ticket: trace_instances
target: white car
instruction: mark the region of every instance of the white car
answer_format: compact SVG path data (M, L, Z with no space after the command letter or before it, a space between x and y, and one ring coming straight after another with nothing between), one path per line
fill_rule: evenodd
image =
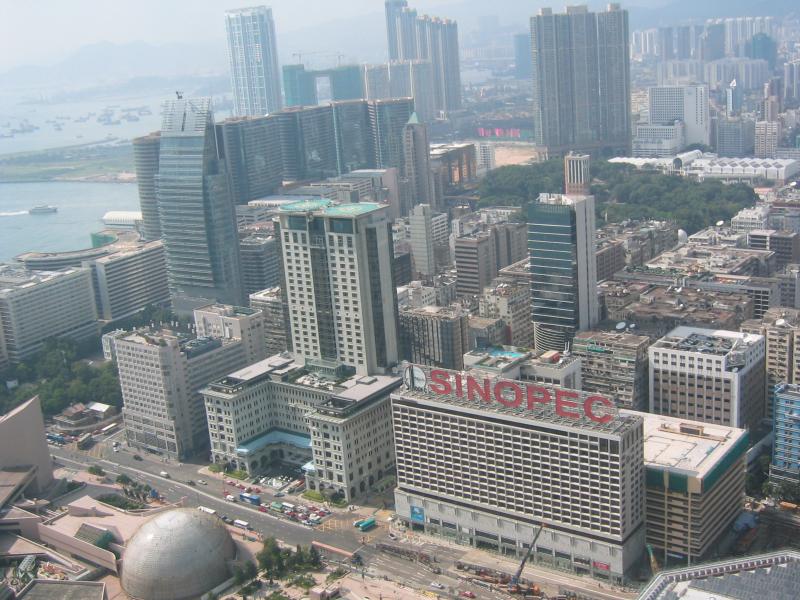
M207 481L206 481L202 479L199 479L198 478L197 483L203 485L207 485Z
M439 582L432 582L429 586L435 589L440 589L440 590L445 588L445 586Z

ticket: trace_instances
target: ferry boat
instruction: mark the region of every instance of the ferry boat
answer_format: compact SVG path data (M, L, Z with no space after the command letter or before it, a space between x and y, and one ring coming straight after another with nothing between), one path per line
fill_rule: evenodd
M28 210L29 214L44 214L55 213L59 210L57 207L48 205L38 205Z

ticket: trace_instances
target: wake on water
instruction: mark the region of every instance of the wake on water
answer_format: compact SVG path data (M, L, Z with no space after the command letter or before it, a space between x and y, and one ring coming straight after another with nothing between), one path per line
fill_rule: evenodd
M15 212L0 212L0 217L18 216L23 215L29 214L28 211L17 211Z

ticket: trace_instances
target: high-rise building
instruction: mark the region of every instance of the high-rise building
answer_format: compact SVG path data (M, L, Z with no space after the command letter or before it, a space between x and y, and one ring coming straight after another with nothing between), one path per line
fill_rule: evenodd
M797 449L800 444L800 399L800 386L796 384L780 384L775 391L774 420L774 438L772 460L770 468L770 481L776 484L784 482L796 483L800 477L800 459Z
M414 113L414 103L412 98L369 101L368 105L369 115L377 168L385 168L392 167L403 168L405 154L403 142L404 138L404 129Z
M710 141L709 135L710 125L708 88L703 85L690 85L686 86L664 86L652 87L648 89L649 118L649 125L673 125L675 121L681 121L684 125L685 144L696 144L709 145Z
M230 188L231 198L234 204L240 205L275 193L282 183L282 167L281 148L278 124L274 117L242 117L228 119L216 125L217 145L220 156L225 162Z
M277 239L270 234L256 232L241 239L239 243L240 247L240 256L242 272L242 281L245 294L249 295L262 290L280 285L281 279L280 259Z
M250 307L261 311L263 315L266 356L272 356L287 351L289 347L287 341L289 334L289 325L286 316L286 308L283 301L283 295L280 287L278 286L249 294Z
M404 158L401 173L409 181L412 197L412 205L421 204L435 205L435 194L430 161L430 147L427 126L419 121L414 112L403 129L403 142Z
M411 248L415 272L423 276L431 277L436 274L436 264L434 252L434 246L432 222L433 213L429 204L419 204L413 208L409 217L409 227L411 239Z
M573 340L572 353L581 358L582 391L597 393L612 398L619 408L624 408L646 412L648 407L648 348L650 344L650 338L624 332L584 331L577 334Z
M339 101L359 99L365 98L364 75L364 69L359 65L344 65L328 69L306 70L304 65L300 64L283 66L283 76L287 107L298 106L313 106L318 104L321 99L318 92L319 83L322 79L328 83L329 95L326 99L332 101Z
M715 135L716 133L715 143L716 153L721 157L742 157L753 156L755 141L755 122L751 119L744 117L737 117L729 118L721 117L716 120Z
M160 132L154 132L147 135L133 139L134 161L142 219L142 235L145 240L151 241L160 239L161 235L156 188L156 177L159 167Z
M582 195L589 195L591 182L590 159L589 155L570 152L565 156L564 160L565 194Z
M370 100L381 99L385 99L391 97L390 91L389 66L388 62L374 65L364 65L364 75L365 97Z
M458 34L457 22L418 14L416 10L408 8L406 0L388 0L385 4L388 43L390 60L395 61L424 60L430 61L433 72L435 106L437 111L451 111L461 109L461 87Z
M531 38L533 73L533 102L534 138L537 144L545 147L552 153L563 153L569 150L588 151L606 148L626 153L630 143L630 88L628 12L611 3L607 12L589 12L586 6L571 6L562 14L554 14L550 8L541 9L538 15L531 18Z
M281 83L274 22L271 8L263 6L252 7L227 11L225 16L228 47L228 54L234 100L234 111L237 116L262 116L282 109Z
M700 47L699 58L705 62L717 60L721 59L725 57L725 27L723 23L707 23L704 31L700 37Z
M208 430L204 403L199 391L212 380L257 360L242 341L231 336L220 338L201 337L193 339L183 334L170 331L139 330L117 338L113 341L124 405L123 414L128 444L136 448L146 449L179 460L196 452L208 444Z
M487 230L476 232L472 234L459 237L455 240L455 249L454 253L457 273L457 291L459 295L480 295L483 290L496 277L498 273L495 237L495 231L492 227Z
M761 319L744 321L741 326L741 332L762 335L765 339L767 392L766 417L771 420L774 414L775 396L776 389L782 384L800 384L800 311L789 308L780 307L769 309Z
M574 196L554 194L541 194L536 202L530 204L528 211L528 238L533 306L532 313L535 329L535 346L537 350L563 350L571 341L576 331L590 328L597 323L599 313L596 286L595 217L593 196Z
M531 45L531 37L529 33L523 33L514 35L514 53L515 71L514 69L515 78L521 80L530 80L533 74L532 66Z
M755 148L755 156L758 158L776 158L777 150L779 145L781 134L780 122L776 121L768 121L759 121L755 123L755 140L754 144Z
M401 357L410 362L443 368L460 370L464 367L463 356L469 349L469 314L460 305L455 304L450 307L428 306L400 309L399 322Z
M763 335L679 326L649 347L650 412L684 419L754 430L765 415L765 341Z
M783 69L783 97L785 101L794 102L800 101L800 59L794 59L785 63Z
M429 60L408 60L389 63L389 98L403 98L410 97L414 99L414 106L420 120L424 122L430 122L436 117L437 111L435 93L436 89L433 66Z
M404 387L391 395L397 467L396 512L402 524L464 544L513 556L532 556L536 563L600 577L606 581L622 581L641 559L645 542L645 470L641 415L619 413L608 398L540 383L515 381L476 371L461 373L411 364L404 372ZM500 361L514 359L512 353L497 357ZM527 549L536 537L535 549Z
M207 98L179 99L165 102L163 116L158 174L156 180L161 230L167 257L168 280L174 310L185 313L196 307L217 301L237 305L241 304L242 291L235 211L230 196L225 166L218 154L211 101Z
M66 338L82 341L98 335L99 329L90 268L68 268L57 271L32 271L10 265L0 265L0 369L29 358L41 349L46 340L52 338Z
M302 362L335 362L349 366L361 375L386 371L398 362L396 289L393 282L391 225L386 216L386 208L375 203L337 204L327 200L307 200L283 206L279 213L281 244L285 278L284 287L293 310L289 312L295 356Z
M283 110L273 115L278 124L281 143L281 154L283 162L283 179L290 181L300 181L310 179L324 179L338 174L335 132L331 106L295 107Z
M212 338L224 340L240 340L244 346L248 360L248 364L262 360L267 357L265 345L264 326L264 315L260 310L246 307L237 307L226 305L215 304L195 309L194 316L195 332L199 338Z
M336 142L338 172L342 174L361 169L370 169L376 167L374 140L372 134L369 111L367 102L357 100L332 103L333 118Z

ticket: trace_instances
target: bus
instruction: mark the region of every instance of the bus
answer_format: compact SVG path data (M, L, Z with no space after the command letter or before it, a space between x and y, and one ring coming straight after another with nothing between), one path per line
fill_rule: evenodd
M83 434L78 438L77 443L77 448L82 450L89 448L93 444L93 440L92 433L87 432Z
M358 526L360 531L364 532L369 530L376 526L376 520L373 516L362 521Z
M100 434L103 435L107 435L111 433L118 425L117 421L104 427L100 430Z
M250 526L249 522L248 522L241 520L237 519L232 522L234 526L242 529L249 530Z
M216 514L216 510L203 506L198 506L198 510L200 510L200 511L211 515L215 515Z

